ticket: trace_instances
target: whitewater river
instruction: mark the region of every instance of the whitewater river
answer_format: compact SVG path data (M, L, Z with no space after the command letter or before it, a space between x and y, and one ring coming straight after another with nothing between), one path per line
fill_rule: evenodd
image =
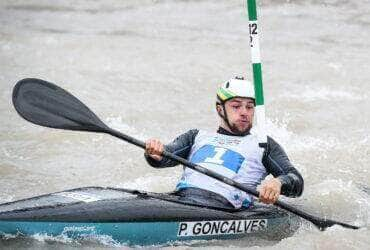
M181 167L158 170L147 165L142 156L142 150L107 135L56 130L35 126L19 117L12 105L11 96L13 85L22 78L37 77L56 83L74 94L90 107L102 120L112 127L141 139L156 137L168 142L181 133L193 128L216 130L218 119L214 109L216 87L233 75L251 76L248 24L244 0L166 1L131 0L121 1L94 1L0 0L0 203L81 186L107 186L133 188L161 192L173 190L182 171ZM252 249L370 249L370 191L364 192L370 185L370 51L370 0L266 0L259 1L260 37L263 68L268 133L282 145L305 179L305 190L303 196L289 202L315 215L331 218L365 227L357 231L334 227L322 233L306 223L293 236L278 242L258 242L254 244L245 239L237 241L194 242L180 246L168 246L175 249L200 248L243 248L248 245ZM104 237L78 243L67 238L36 235L32 239L7 236L0 239L0 247L59 248L57 249L116 247L127 248Z

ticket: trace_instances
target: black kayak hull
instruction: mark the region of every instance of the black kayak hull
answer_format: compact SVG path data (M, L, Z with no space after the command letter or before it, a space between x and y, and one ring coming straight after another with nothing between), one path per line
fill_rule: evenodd
M267 239L280 239L291 235L299 226L300 222L298 218L274 207L261 205L247 210L233 212L208 208L195 205L183 204L175 195L141 192L136 190L96 187L84 187L40 196L13 202L5 203L0 205L0 232L4 234L20 234L30 236L37 234L44 234L52 236L62 235L73 238L102 236L109 237L114 242L132 245L142 245L165 244L189 240L230 239L246 237L257 237Z

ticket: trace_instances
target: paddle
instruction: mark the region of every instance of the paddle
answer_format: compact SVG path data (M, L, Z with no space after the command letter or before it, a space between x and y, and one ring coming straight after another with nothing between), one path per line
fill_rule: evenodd
M110 128L101 121L93 112L74 96L54 84L38 79L29 78L19 81L13 89L13 103L18 113L24 118L32 123L47 127L71 130L85 131L105 133L117 137L137 146L145 149L145 143L130 136ZM194 170L216 179L222 182L246 192L257 197L260 195L257 191L203 167L192 163L165 150L162 155ZM286 210L303 218L311 222L321 230L325 230L328 227L335 225L340 225L347 228L358 229L359 227L328 219L323 219L309 214L281 201L277 201L274 205Z

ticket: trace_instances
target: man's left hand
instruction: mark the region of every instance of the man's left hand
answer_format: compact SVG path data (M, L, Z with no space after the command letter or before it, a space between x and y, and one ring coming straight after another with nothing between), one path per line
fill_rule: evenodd
M260 201L267 204L271 204L275 203L278 199L281 192L281 188L282 184L278 178L274 178L267 180L263 181L260 187L259 196Z

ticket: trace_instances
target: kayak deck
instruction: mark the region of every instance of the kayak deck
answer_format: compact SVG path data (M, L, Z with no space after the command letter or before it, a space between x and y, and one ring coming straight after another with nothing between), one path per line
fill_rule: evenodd
M175 195L144 192L126 189L95 187L85 187L34 197L27 199L6 203L0 205L0 232L4 234L20 234L24 235L45 234L53 236L63 235L73 238L102 235L111 237L116 242L133 245L167 244L173 242L200 239L229 239L245 237L259 237L267 239L280 239L291 235L299 226L300 222L298 218L272 206L258 205L251 209L233 212L185 204Z

